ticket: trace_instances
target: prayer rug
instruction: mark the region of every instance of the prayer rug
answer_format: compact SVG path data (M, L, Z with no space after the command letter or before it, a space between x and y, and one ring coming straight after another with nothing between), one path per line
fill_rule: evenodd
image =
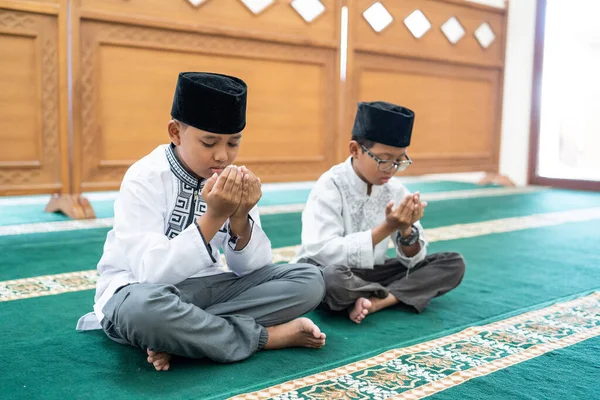
M586 296L483 326L469 328L459 333L404 348L391 350L374 357L251 393L237 396L231 400L255 400L264 399L285 400L368 399L420 399L461 384L472 379L487 375L523 362L600 335L600 291ZM591 360L600 361L600 354L596 354ZM588 389L597 389L597 383Z
M423 314L417 315L401 308L388 309L370 316L360 325L353 324L343 315L316 310L308 315L328 334L327 345L321 350L293 349L259 353L244 362L228 365L218 365L209 361L175 360L169 373L155 373L140 350L112 343L101 331L80 333L73 330L77 319L93 307L94 268L100 255L108 227L22 234L0 235L0 332L6 365L0 377L1 398L20 399L44 398L51 399L75 398L112 399L155 398L166 399L221 399L257 391L375 357L379 354L428 342L546 307L573 296L580 297L600 288L600 255L596 247L600 240L599 217L600 194L544 190L535 192L497 196L433 201L423 223L432 242L429 251L460 251L468 262L465 278L457 289L433 301ZM536 378L530 385L545 385L553 380L542 374L528 375L527 364L557 366L553 378L564 373L554 361L545 361L557 353L582 375L578 382L593 382L598 370L582 364L586 359L576 349L598 349L598 341L590 339L469 381L433 395L482 398L486 390L511 381L509 372L518 369L521 384L531 376ZM273 214L263 217L263 224L272 241L276 261L284 261L291 255L290 247L299 244L299 222L286 219L290 214ZM563 390L560 398L593 398L585 388L571 392ZM586 362L598 364L591 354ZM497 393L520 393L504 389Z

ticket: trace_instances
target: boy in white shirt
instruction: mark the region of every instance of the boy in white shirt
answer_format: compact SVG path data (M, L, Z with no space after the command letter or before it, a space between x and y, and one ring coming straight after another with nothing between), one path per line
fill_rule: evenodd
M454 253L426 254L427 243L420 222L427 204L420 201L419 193L412 194L400 183L391 179L395 173L408 167L412 162L405 151L410 143L415 114L409 109L385 102L359 103L349 147L351 155L345 162L335 166L321 176L312 190L302 216L302 244L297 256L298 262L308 262L322 267L326 285L325 305L335 311L348 310L349 318L359 324L368 314L399 303L407 305L421 313L433 297L444 294L458 286L464 276L465 264L461 255ZM396 249L396 258L385 259L390 238Z
M298 346L318 348L325 344L325 336L310 319L298 317L316 308L324 297L324 284L321 271L309 264L272 265L271 242L261 228L257 203L261 196L261 182L248 168L232 166L238 153L246 118L247 86L241 79L218 74L189 72L179 74L168 129L171 144L161 146L132 166L125 175L115 207L114 228L108 233L103 255L98 265L99 276L93 313L80 318L78 330L101 329L114 341L142 348L156 370L169 370L171 354L192 358L208 358L223 363L243 360L259 350ZM226 265L221 260L219 248L223 249Z

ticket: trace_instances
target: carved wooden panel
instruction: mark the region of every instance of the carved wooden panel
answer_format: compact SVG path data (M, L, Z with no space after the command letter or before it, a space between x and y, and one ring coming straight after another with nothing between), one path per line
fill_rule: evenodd
M351 94L352 102L383 100L405 106L415 111L415 122L412 140L408 152L414 163L404 174L495 170L499 145L499 130L501 94L500 70L445 64L433 61L406 60L396 57L358 53L355 59L355 71ZM350 110L347 125L351 125L357 109Z
M0 195L23 193L50 193L61 188L61 171L59 129L58 42L57 16L26 12L0 9L0 88L0 168Z
M462 3L450 3L445 1L401 0L353 0L352 33L353 44L356 50L440 60L499 67L504 64L505 28L506 11L502 9L487 8L467 2ZM377 30L368 22L372 16L378 24ZM448 37L459 38L454 44Z
M336 116L336 69L337 54L335 50L232 38L84 20L81 27L80 102L80 131L76 130L76 172L75 188L86 190L117 189L128 166L160 144L169 142L166 126L170 118L170 110L178 72L192 70L214 71L239 76L249 84L248 112L242 147L237 163L246 165L260 176L263 181L279 181L315 179L335 161L335 154L329 150L335 146Z
M274 0L268 1L254 0L81 0L82 15L90 18L174 28L188 30L198 30L208 33L216 32L245 37L265 37L280 41L291 41L306 40L336 48L338 38L339 0L318 0L322 7L316 10L317 14L308 22L291 3L302 2L306 0ZM245 5L244 1L248 2L249 6Z
M411 145L408 151L415 163L403 173L415 175L429 173L480 171L496 171L498 167L504 60L506 10L457 0L357 0L350 3L349 51L348 78L346 84L344 131L351 131L358 101L385 100L414 109L416 118Z

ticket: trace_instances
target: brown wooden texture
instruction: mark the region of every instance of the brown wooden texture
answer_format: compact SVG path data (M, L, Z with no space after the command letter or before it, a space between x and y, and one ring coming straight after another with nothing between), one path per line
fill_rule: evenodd
M245 164L266 182L315 179L336 161L335 147L338 128L338 47L332 39L339 23L338 9L329 9L311 23L306 23L287 2L278 2L257 15L252 14L240 1L208 1L196 9L185 1L150 1L154 8L132 0L128 2L83 0L80 7L79 37L74 68L77 85L75 96L74 151L74 188L79 191L117 189L128 166L168 140L166 128L178 72L194 70L212 71L239 76L249 85L247 126L237 164ZM168 22L177 15L187 24L192 17L199 21L208 18L219 30L205 31L194 26L173 28ZM136 13L144 17L125 23L124 17L134 4L138 5ZM290 36L274 35L278 29L284 32L289 28ZM121 16L116 21L110 21L109 14ZM336 2L330 1L323 3L330 8ZM235 24L235 30L227 28L227 24ZM254 28L249 38L244 32ZM153 23L146 24L151 16Z
M80 0L82 17L87 18L100 19L110 21L201 32L218 35L259 38L267 40L322 45L334 48L338 46L338 31L337 26L339 6L338 0L320 0L325 7L325 12L309 23L300 16L291 5L291 0L276 0L256 16L241 0L207 0L196 8L187 0Z
M58 2L4 2L0 3L0 96L0 195L34 193L47 193L65 189L63 178L61 174L61 159L65 155L61 153L62 134L60 122L59 67L59 6Z
M409 153L415 162L406 173L413 174L461 171L497 171L503 83L506 11L457 0L381 0L395 21L378 34L369 26L362 13L377 0L322 0L326 11L311 22L305 22L287 0L277 0L255 16L240 0L207 0L197 8L187 0L0 0L0 83L9 89L0 93L0 194L27 193L80 193L84 191L117 189L128 166L168 139L166 129L178 72L202 69L240 76L249 84L248 122L238 163L248 165L264 182L314 180L345 156L358 100L388 100L414 109L417 116L413 141ZM416 9L422 10L433 26L421 39L415 39L402 21ZM340 81L341 6L347 6L349 16L346 80ZM454 15L466 30L465 36L453 46L442 33L440 26ZM473 31L484 22L489 23L497 38L486 50L476 41Z
M424 1L408 0L398 1L386 0L380 1L395 20L378 34L369 24L363 14L376 0L359 0L351 4L351 55L349 59L348 95L345 103L347 108L344 130L350 133L355 115L357 102L381 100L403 105L415 111L416 116L412 142L408 152L415 163L403 173L414 175L429 173L482 171L497 171L499 162L499 150L504 61L506 14L504 10L472 4L435 0ZM422 10L432 27L418 40L405 25L403 20L416 10ZM456 17L466 32L459 42L453 45L442 32L441 27L450 17ZM495 41L487 48L482 48L473 33L484 21L490 25L496 36Z

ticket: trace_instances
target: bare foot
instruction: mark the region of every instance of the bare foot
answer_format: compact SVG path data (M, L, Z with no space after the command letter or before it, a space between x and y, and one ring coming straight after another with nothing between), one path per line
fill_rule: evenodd
M325 344L326 335L322 333L315 323L306 317L296 319L284 324L266 328L269 335L268 340L265 346L265 350L286 348L291 347L297 347L320 348Z
M364 319L369 312L369 307L371 307L371 301L365 298L361 297L355 303L354 308L350 311L349 316L350 320L358 324Z
M170 363L171 355L164 352L155 352L148 349L147 352L148 356L147 361L153 365L157 371L167 371L170 367Z
M390 292L387 297L382 299L375 297L370 298L371 305L369 309L369 313L373 313L385 308L392 306L399 303L398 299L393 295Z

